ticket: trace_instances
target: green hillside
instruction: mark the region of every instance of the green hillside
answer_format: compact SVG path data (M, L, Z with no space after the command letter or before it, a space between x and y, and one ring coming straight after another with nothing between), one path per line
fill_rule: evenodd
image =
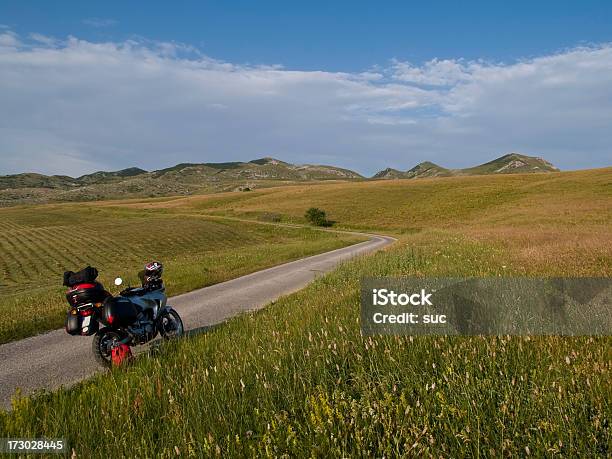
M371 179L407 179L412 178L435 177L453 176L452 171L441 167L429 161L425 161L407 171L402 171L392 168L387 168L375 174Z
M215 193L229 191L243 191L277 186L285 184L337 180L347 181L366 180L363 176L351 170L328 165L296 165L272 158L266 157L246 162L201 163L181 163L174 166L150 172L134 167L112 172L100 171L75 178L64 176L48 176L32 173L0 176L0 206L54 202L91 201L113 199L159 197ZM407 171L388 168L376 173L371 179L403 179L445 177L471 175L527 173L559 171L544 159L511 153L485 164L465 169L447 169L429 161L423 162Z
M50 176L34 173L24 173L11 175L0 176L0 190L10 189L31 188L67 189L83 185L78 179L66 176L54 175Z
M387 168L385 169L380 171L373 175L372 179L394 179L405 178L404 175L405 173L396 169L392 168Z
M222 281L266 267L312 254L337 248L362 239L354 236L241 222L212 220L194 216L181 216L179 225L173 216L139 210L103 208L85 204L58 205L0 209L0 343L20 338L62 326L67 305L62 284L63 271L77 270L89 265L98 267L103 284L111 288L113 278L120 275L133 285L137 283L136 273L146 261L157 259L165 263L168 293L172 295Z
M560 170L550 163L541 158L534 157L523 155L516 153L511 153L476 167L458 170L457 175L473 175L496 174L521 173L553 172L557 172Z
M140 175L148 173L144 170L136 167L132 167L122 170L109 172L103 171L99 171L94 173L81 176L76 179L79 183L86 184L103 183L110 182Z
M364 276L471 277L526 276L612 276L611 201L612 168L564 173L455 177L444 179L356 182L284 187L253 192L134 202L99 203L96 207L117 212L145 211L143 215L183 219L213 213L253 218L265 212L278 212L285 221L302 221L303 211L311 205L321 206L338 225L398 234L399 241L389 249L351 261L299 292L280 299L259 312L243 314L208 332L161 347L157 354L140 356L134 364L88 380L72 388L15 400L12 412L0 412L0 436L65 437L78 457L371 457L610 457L610 337L361 336L359 323L360 281Z
M406 172L389 168L375 174L373 178L382 179L394 179L403 178L407 179L416 178L442 177L472 175L504 174L523 173L556 172L560 170L544 159L515 153L511 153L502 156L492 161L473 167L461 169L448 169L428 161L421 163Z
M279 214L285 222L305 223L304 211L312 206L324 209L336 227L405 235L447 231L505 246L521 270L550 274L554 268L566 267L568 271L585 275L596 273L612 275L612 254L609 233L612 204L612 168L539 174L504 174L389 181L385 180L301 185L270 188L247 193L226 193L204 196L192 196L165 202L144 202L129 204L135 207L181 214L212 214L242 218L257 218L267 213Z
M419 164L413 168L407 171L404 178L412 178L435 177L443 177L453 175L451 171L431 162L427 161Z
M248 180L252 181L269 180L296 181L307 181L337 179L358 179L363 177L355 172L349 170L331 166L313 165L295 165L271 158L262 158L248 162L230 162L224 163L180 164L170 168L160 170L153 173L154 178L167 178L172 177L189 183L201 183L206 181L221 182L232 182Z
M183 163L167 168L150 172L134 167L118 171L109 172L101 171L75 178L64 176L48 176L30 173L4 176L0 176L0 206L70 201L89 201L135 197L153 197L241 190L267 187L292 182L364 179L361 175L350 170L332 166L316 165L295 165L271 158L263 158L247 162L199 163Z

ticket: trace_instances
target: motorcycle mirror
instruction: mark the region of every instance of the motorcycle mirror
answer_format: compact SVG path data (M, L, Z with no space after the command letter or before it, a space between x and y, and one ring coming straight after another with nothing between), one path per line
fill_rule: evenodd
M114 282L116 286L120 286L123 282L123 280L119 277L117 277Z

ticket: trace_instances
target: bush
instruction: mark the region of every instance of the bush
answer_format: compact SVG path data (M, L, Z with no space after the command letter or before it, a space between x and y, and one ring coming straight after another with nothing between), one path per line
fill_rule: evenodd
M305 218L312 224L316 226L331 226L332 222L327 219L325 210L313 207L308 209L305 214Z

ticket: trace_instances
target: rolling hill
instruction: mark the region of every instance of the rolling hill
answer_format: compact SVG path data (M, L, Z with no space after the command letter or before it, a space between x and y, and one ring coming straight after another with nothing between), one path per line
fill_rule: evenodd
M204 163L198 164L184 163L165 169L153 172L153 178L164 178L173 177L185 181L195 183L207 180L214 182L244 180L273 180L298 181L340 179L355 179L364 178L359 174L353 171L332 166L314 165L295 165L276 159L267 157L246 162Z
M84 175L76 179L80 183L89 184L100 183L104 183L112 181L119 180L144 174L147 174L147 171L136 167L131 167L123 170L108 172L104 171L100 171L90 174Z
M171 167L150 172L136 167L115 171L100 171L74 178L62 175L50 176L34 173L0 176L0 206L52 202L87 201L110 199L175 196L233 191L242 191L294 183L314 182L340 180L344 181L367 180L361 174L348 169L324 165L296 165L269 157L265 157L247 162L199 163L181 163ZM559 171L553 165L540 158L511 153L484 164L466 169L447 169L431 162L423 162L407 171L388 168L377 173L370 179L407 179L492 174L504 174Z
M340 179L351 179L364 178L359 174L350 170L332 166L316 165L295 165L272 158L267 157L247 162L202 163L183 163L167 168L151 172L135 167L125 169L117 171L100 171L74 178L67 176L55 175L49 176L33 173L0 176L0 190L24 188L39 188L68 189L95 184L111 183L137 178L167 179L178 180L184 183L202 184L206 182L213 182L237 180L275 180L294 181Z
M301 457L311 450L318 457L417 457L512 456L609 457L610 336L364 336L360 327L361 280L367 277L608 277L612 274L611 193L612 168L545 174L503 174L454 177L441 180L368 180L276 187L241 193L104 203L1 209L0 225L6 226L5 246L25 248L6 264L16 286L30 279L33 268L48 276L49 268L31 257L51 257L43 249L74 257L56 242L73 249L83 244L64 239L82 236L88 227L101 233L86 249L91 257L102 257L108 266L131 266L148 253L176 254L168 265L168 281L219 273L219 267L249 267L289 239L288 228L244 222L274 211L286 223L304 223L304 210L314 205L326 210L338 227L396 235L398 243L373 255L352 260L300 291L286 296L262 310L246 313L206 331L139 355L132 364L65 389L15 401L12 411L0 412L0 429L5 437L32 436L67 439L78 457L145 457L170 456L221 457ZM24 315L53 310L25 289L20 302L1 317L23 334ZM141 229L144 220L161 235L143 243ZM226 240L236 247L229 254L221 248ZM208 246L220 248L219 259L208 253ZM63 296L56 291L58 319ZM107 242L114 251L98 250ZM96 227L92 215L105 223ZM81 225L73 231L74 217Z
M117 171L99 171L76 178L57 175L50 176L33 173L28 173L0 176L0 206L28 203L37 203L71 201L88 201L104 199L118 199L130 197L154 197L228 191L246 190L294 182L363 179L364 177L353 171L333 166L317 165L296 165L272 158L266 157L247 162L201 163L183 163L167 168L149 172L139 168L133 167Z
M541 158L524 155L517 153L509 153L489 162L474 167L461 169L448 169L428 161L421 163L407 171L402 171L390 168L385 169L375 174L373 178L378 179L402 179L421 178L478 175L524 173L551 172L557 172L560 170L547 161Z

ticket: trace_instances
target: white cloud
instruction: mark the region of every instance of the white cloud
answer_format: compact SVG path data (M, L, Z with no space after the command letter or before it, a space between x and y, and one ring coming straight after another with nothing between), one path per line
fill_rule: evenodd
M408 62L393 61L392 69L393 73L393 78L407 83L411 83L435 86L445 86L468 82L471 78L474 67L478 67L478 64L466 64L459 60L442 60L434 59L421 66L416 66Z
M21 41L12 31L0 34L0 154L0 174L29 170L76 175L96 169L111 169L134 165L152 169L183 162L245 160L270 154L292 162L322 162L336 164L370 173L387 166L406 169L427 158L450 167L468 166L514 150L540 155L565 168L611 165L612 130L608 129L612 115L612 46L573 49L558 54L510 64L443 60L433 60L420 66L393 60L388 67L361 73L313 72L287 70L277 66L260 67L239 65L211 59L188 45L134 40L121 43L94 43L71 37L63 41L37 35Z
M88 25L96 28L100 28L111 27L117 24L118 23L116 20L107 18L87 18L82 21L85 25Z
M17 35L13 32L9 30L6 31L0 34L0 48L5 47L16 47L20 45L20 42Z
M52 37L37 33L30 33L29 38L35 42L41 43L48 46L53 46L57 44L58 40Z

